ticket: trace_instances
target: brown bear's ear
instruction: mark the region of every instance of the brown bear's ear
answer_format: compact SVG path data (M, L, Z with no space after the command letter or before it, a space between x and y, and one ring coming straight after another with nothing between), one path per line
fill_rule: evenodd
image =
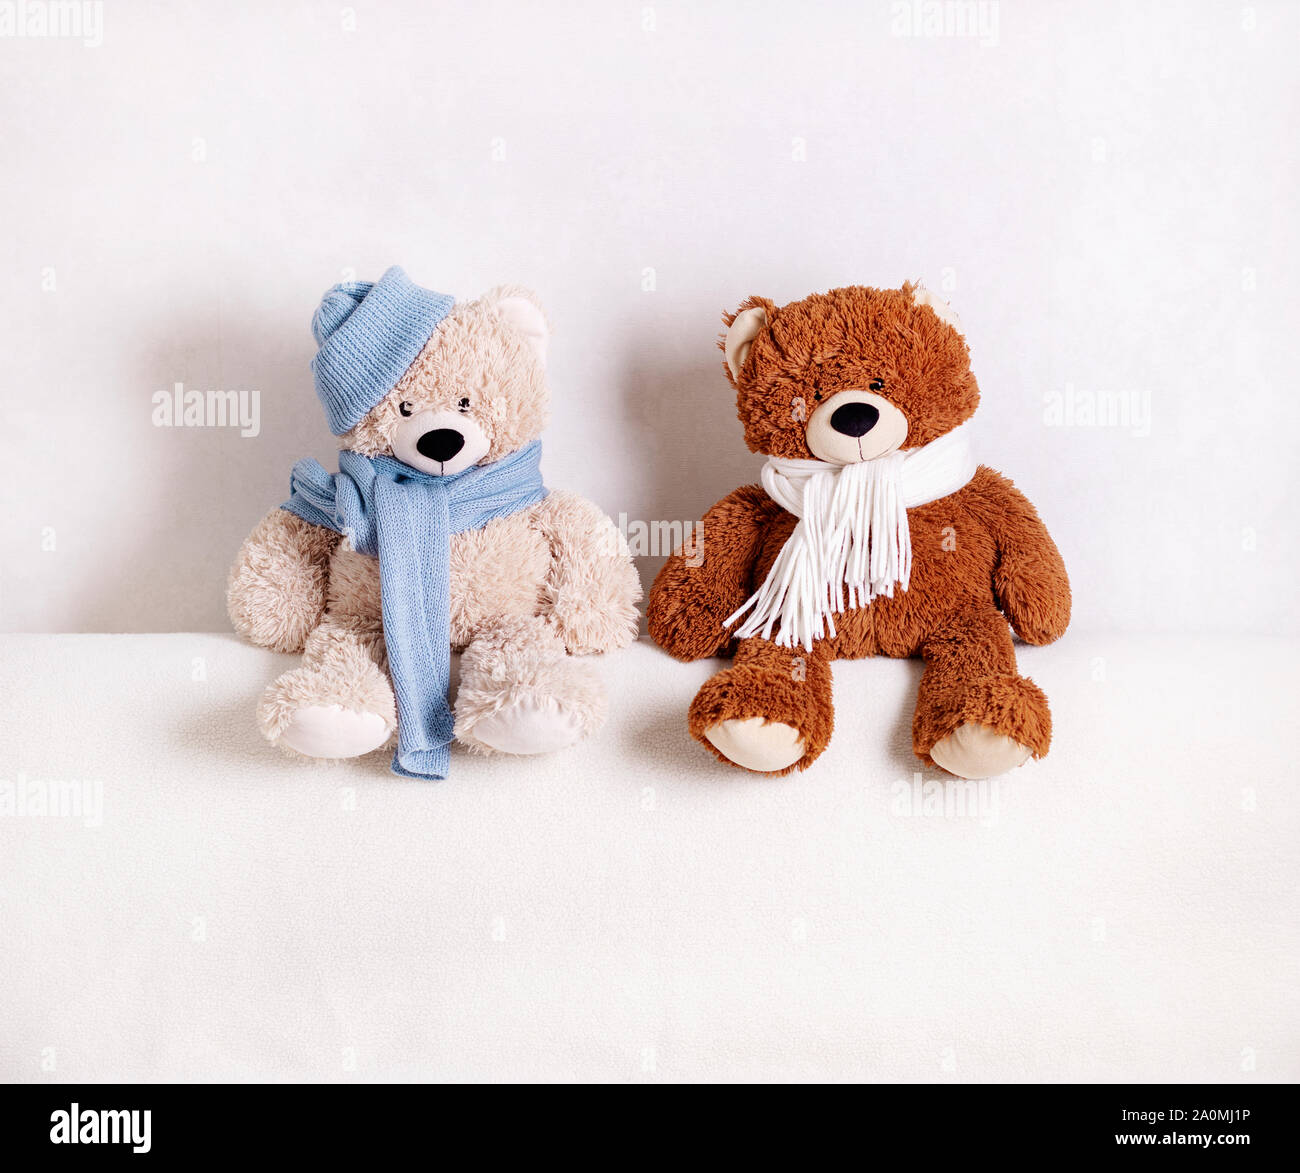
M941 321L951 326L959 333L963 332L960 320L950 305L921 285L917 284L911 287L911 293L914 304L925 305L931 309Z
M542 365L546 364L550 330L550 325L536 295L531 291L518 286L507 286L496 287L483 297L483 301L492 313L509 328L522 337Z
M723 344L725 359L733 380L738 380L754 339L768 323L768 312L763 304L754 304L738 311L731 320Z

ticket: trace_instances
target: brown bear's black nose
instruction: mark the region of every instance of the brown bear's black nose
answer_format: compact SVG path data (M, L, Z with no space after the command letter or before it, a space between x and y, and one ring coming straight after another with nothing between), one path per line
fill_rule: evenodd
M418 440L416 446L419 453L427 458L441 463L451 459L463 448L465 440L461 433L453 429L437 429L424 433Z
M876 423L879 417L879 410L874 406L866 403L855 402L841 405L833 413L830 421L832 429L851 437L860 437L868 432Z

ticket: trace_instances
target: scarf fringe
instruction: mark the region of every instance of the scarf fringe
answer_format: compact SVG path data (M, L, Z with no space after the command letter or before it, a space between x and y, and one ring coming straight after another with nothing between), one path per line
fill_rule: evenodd
M802 646L811 652L814 640L836 636L834 617L844 611L869 606L878 596L893 597L896 586L907 592L910 582L912 554L907 510L956 491L970 480L976 468L962 427L921 448L841 467L820 461L769 459L762 472L762 484L774 501L801 518L758 591L723 623L726 628L748 615L734 633L737 638L760 636L787 647Z

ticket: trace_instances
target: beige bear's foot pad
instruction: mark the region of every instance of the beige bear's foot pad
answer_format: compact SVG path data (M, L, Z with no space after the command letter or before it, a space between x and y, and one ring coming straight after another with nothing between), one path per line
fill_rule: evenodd
M573 744L583 736L585 728L577 713L564 709L552 698L536 699L529 697L521 697L494 712L475 721L472 727L472 735L464 738L499 752L516 755L532 755L553 752Z
M280 734L277 742L305 756L316 758L336 759L357 757L380 747L389 739L392 729L382 716L367 712L357 712L338 705L309 705L296 710Z
M937 765L952 774L968 780L979 780L1003 774L1023 764L1033 752L1010 737L998 733L989 727L978 723L966 723L935 744L930 751L930 756Z
M784 770L801 759L805 752L804 741L799 730L787 724L767 721L761 716L743 719L728 719L705 729L704 736L715 749L733 763L751 771L767 773Z

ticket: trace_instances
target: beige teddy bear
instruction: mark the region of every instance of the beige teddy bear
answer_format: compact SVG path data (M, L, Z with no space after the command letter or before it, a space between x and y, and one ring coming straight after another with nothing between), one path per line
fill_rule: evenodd
M597 729L605 712L604 690L592 665L578 656L617 649L635 639L641 585L614 524L593 504L572 492L546 491L540 481L538 437L547 422L549 393L544 372L549 325L533 293L506 285L462 304L415 285L396 267L377 282L340 285L327 292L312 324L320 349L313 363L317 390L340 445L340 473L330 474L310 460L295 466L290 500L267 515L244 542L229 578L227 607L236 630L258 646L303 654L303 663L269 685L257 713L267 739L301 756L339 760L367 753L398 737L393 772L412 777L444 777L451 738L476 751L532 754L563 748ZM454 711L447 696L450 650L464 650Z

